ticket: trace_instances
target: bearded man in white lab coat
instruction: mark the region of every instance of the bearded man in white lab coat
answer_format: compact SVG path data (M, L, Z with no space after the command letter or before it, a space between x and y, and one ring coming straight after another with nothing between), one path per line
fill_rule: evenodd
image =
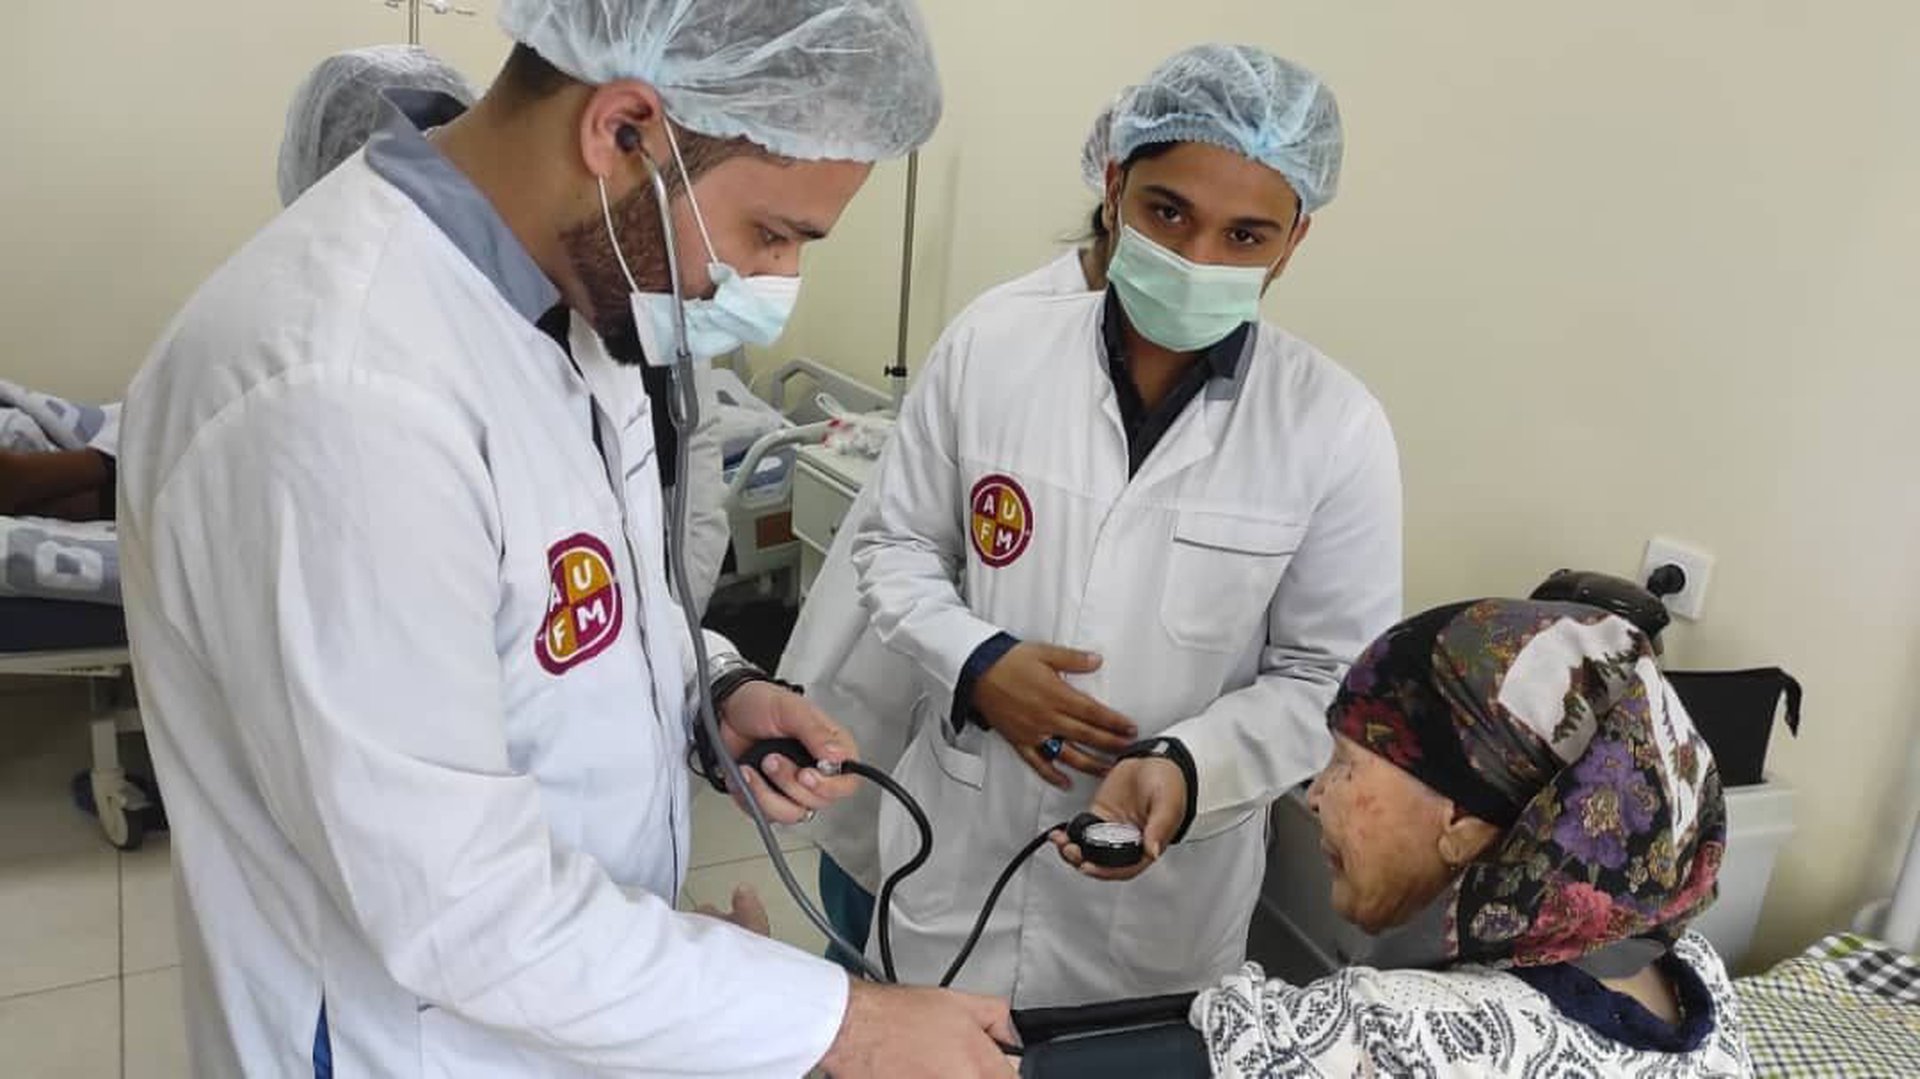
M570 321L568 347L574 361L619 428L652 439L666 496L670 501L680 452L689 455L690 496L684 540L690 581L689 604L703 613L719 579L730 538L726 509L722 454L709 362L703 358L693 366L703 404L702 423L685 441L668 421L669 377L667 368L648 363L631 322L604 338L576 311ZM471 105L477 96L462 74L429 51L418 46L378 45L336 53L319 63L295 91L279 154L276 173L282 203L285 207L365 146L384 117L386 91L397 89L434 90L443 105L433 120L446 124ZM642 424L637 412L651 406L650 424Z
M897 775L929 811L936 837L931 861L896 892L889 929L903 980L930 980L953 960L999 870L1027 841L1086 810L1142 829L1147 858L1128 870L1094 867L1064 833L1006 891L957 985L1008 994L1023 1008L1197 989L1238 967L1264 867L1264 810L1276 796L1312 775L1330 752L1322 714L1351 658L1400 614L1401 509L1397 457L1386 415L1361 383L1309 345L1258 317L1259 298L1288 263L1337 185L1342 135L1333 95L1312 73L1255 48L1205 45L1171 59L1116 107L1104 211L1115 238L1105 293L978 303L946 330L910 398L878 480L878 507L853 544L862 593L882 640L918 663L926 689ZM903 812L883 804L879 834L883 869L891 873L915 852L918 838Z
M120 498L129 628L182 891L186 1011L196 1076L377 1076L684 1075L792 1077L822 1063L837 1076L1004 1075L1005 1005L953 994L852 985L843 971L714 918L672 909L687 874L690 637L665 580L659 478L644 408L607 401L570 356L575 313L603 333L636 322L649 359L672 354L666 251L648 163L667 177L696 357L776 335L791 305L800 246L830 229L875 162L904 153L928 137L939 113L938 76L911 0L506 0L500 21L519 44L491 91L467 113L447 96L396 91L369 146L306 193L207 282L162 338L126 404ZM829 761L855 752L835 723L710 640L726 752L787 735ZM751 781L770 818L791 824L848 792L850 784L776 760Z

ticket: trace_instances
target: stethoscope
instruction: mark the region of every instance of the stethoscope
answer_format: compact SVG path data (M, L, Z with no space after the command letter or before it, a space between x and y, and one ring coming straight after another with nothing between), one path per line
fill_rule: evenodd
M932 852L932 827L924 811L910 793L884 771L858 761L818 762L797 739L757 742L737 761L725 752L715 753L730 789L747 793L741 800L782 883L800 909L841 955L854 959L869 980L897 983L890 936L892 895L900 883L926 863ZM887 877L875 901L880 962L876 964L838 933L799 883L743 769L758 766L771 755L784 756L801 769L814 768L824 775L851 774L873 783L898 800L914 821L920 841L916 855ZM616 140L622 151L641 151L659 215L672 301L675 338L670 374L669 416L683 444L699 426L701 406L693 366L676 235L665 178L650 154L644 151L637 128L622 126ZM1117 869L1137 864L1145 854L1141 832L1132 825L1083 814L1041 832L1014 856L997 878L964 945L938 984L950 987L973 952L1003 891L1017 872L1055 831L1065 831L1091 864ZM692 595L684 541L688 512L690 453L676 454L667 561L677 595ZM711 666L698 613L691 604L681 604L691 640L696 671L697 719L712 747L725 745L711 693Z

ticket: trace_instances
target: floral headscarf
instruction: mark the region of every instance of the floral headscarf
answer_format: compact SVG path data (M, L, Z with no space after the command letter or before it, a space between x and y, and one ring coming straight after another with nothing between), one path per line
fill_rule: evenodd
M1623 619L1584 605L1488 600L1436 609L1397 625L1370 647L1352 669L1328 714L1331 728L1402 768L1465 810L1505 829L1502 839L1466 868L1437 903L1440 960L1530 968L1569 961L1627 972L1663 953L1713 898L1726 835L1724 800L1712 756L1657 666L1646 636Z

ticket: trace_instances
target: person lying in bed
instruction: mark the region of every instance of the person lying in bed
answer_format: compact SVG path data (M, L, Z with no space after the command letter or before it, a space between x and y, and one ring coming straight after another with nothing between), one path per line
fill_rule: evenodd
M0 516L27 516L79 521L107 520L114 516L113 482L118 435L118 405L101 409L79 406L0 381Z
M397 89L428 90L447 94L464 106L475 100L472 88L456 70L429 52L416 46L382 45L331 55L311 72L294 95L277 164L277 183L282 205L286 206L366 144L379 117L383 93ZM84 448L63 449L36 428L46 425L24 409L7 408L7 388L0 388L0 515L45 517L75 521L111 520L115 512L113 485L118 436L118 405L106 406L106 422Z
M1751 1076L1728 975L1711 944L1685 927L1712 903L1726 838L1725 808L1716 763L1660 673L1646 637L1619 617L1576 605L1495 600L1442 607L1401 623L1373 644L1353 667L1328 714L1337 750L1309 791L1333 874L1332 903L1343 917L1381 938L1374 961L1396 969L1350 968L1302 987L1270 979L1254 964L1198 996L1191 1013L1217 1076L1463 1076L1555 1074L1607 1077Z
M80 521L103 520L113 517L113 456L93 449L49 451L0 451L0 515L42 517Z

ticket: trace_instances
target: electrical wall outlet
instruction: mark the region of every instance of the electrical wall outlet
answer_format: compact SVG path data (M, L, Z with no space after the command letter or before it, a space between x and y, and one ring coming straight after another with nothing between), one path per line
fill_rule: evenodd
M1656 536L1647 545L1638 583L1645 585L1657 569L1664 565L1677 565L1685 574L1685 586L1680 592L1662 597L1667 608L1676 617L1697 621L1702 617L1707 591L1711 578L1714 560L1711 553L1676 540Z

